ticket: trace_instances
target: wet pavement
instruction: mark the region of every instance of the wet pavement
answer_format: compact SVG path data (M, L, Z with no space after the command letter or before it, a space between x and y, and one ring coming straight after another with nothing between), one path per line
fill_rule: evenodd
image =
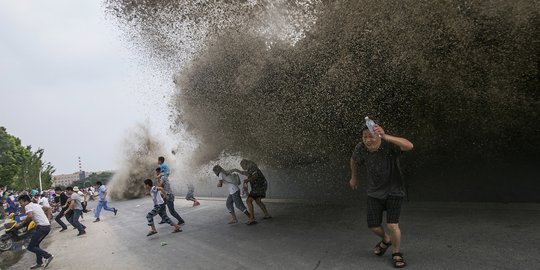
M49 269L72 269L76 267L86 269L122 269L367 269L393 269L389 250L386 255L379 257L372 255L372 248L379 241L366 227L364 202L360 201L345 205L332 205L283 200L268 200L267 206L274 219L263 220L260 211L256 208L259 224L252 226L244 225L245 217L237 213L240 223L232 225L227 224L229 217L223 199L205 198L198 207L192 207L190 202L177 198L177 208L186 222L181 233L171 234L172 228L165 224L157 225L158 234L146 238L147 228L145 215L153 206L149 197L142 199L109 203L119 209L118 217L109 212L102 212L101 222L93 224L91 215L87 215L84 224L88 227L86 236L76 238L74 229L59 234L57 226L54 222L54 233L46 239L44 247L56 257ZM401 218L402 248L409 269L540 269L539 242L540 204L448 203L409 202L404 204ZM35 257L27 252L21 261L9 269L28 269ZM95 207L95 202L90 202L89 208Z

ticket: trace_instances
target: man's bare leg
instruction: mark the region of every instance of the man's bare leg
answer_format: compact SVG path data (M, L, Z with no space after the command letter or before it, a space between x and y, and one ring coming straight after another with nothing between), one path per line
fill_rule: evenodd
M247 206L248 210L248 214L247 212L248 218L248 224L251 224L254 220L254 212L253 199L252 197L248 197L246 201Z
M393 224L387 224L388 229L390 237L392 242L393 248L393 252L396 253L400 252L400 248L401 234L399 226L399 224L395 223Z
M380 227L376 227L370 228L372 231L373 232L377 235L386 243L389 243L387 242L391 241L391 237L387 234L385 232L382 226L378 226Z
M264 214L265 219L266 218L270 217L270 216L265 205L262 201L261 198L257 198L259 199L256 199L256 202L259 207L260 207Z
M386 234L383 227L381 226L377 227L374 227L370 228L372 231L373 232L382 239L383 243L381 243L377 246L375 247L374 252L375 255L382 255L383 251L380 249L384 249L385 252L387 247L388 249L388 245L383 244L385 243L389 243L391 242L391 238L390 235Z
M157 231L154 225L150 225L151 229L149 233L146 235L148 236L152 235L156 233L157 233Z
M393 253L397 256L393 256L394 263L395 267L403 267L407 264L403 261L403 254L402 256L400 252L401 232L399 226L399 224L395 223L391 224L387 224L388 230L393 243Z
M238 222L237 218L234 212L229 213L231 214L231 220L227 223L229 224L233 224Z

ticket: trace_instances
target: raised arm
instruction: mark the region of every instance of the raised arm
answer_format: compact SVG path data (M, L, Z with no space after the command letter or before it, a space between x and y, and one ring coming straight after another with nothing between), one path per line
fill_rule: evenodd
M384 129L381 126L377 125L374 127L374 131L378 134L379 134L382 139L387 141L396 145L400 148L401 151L408 151L412 150L414 146L413 145L410 141L404 138L390 135L385 133Z
M237 169L232 169L226 172L231 173L235 172L246 176L250 175L249 174L249 172L248 171L244 171Z

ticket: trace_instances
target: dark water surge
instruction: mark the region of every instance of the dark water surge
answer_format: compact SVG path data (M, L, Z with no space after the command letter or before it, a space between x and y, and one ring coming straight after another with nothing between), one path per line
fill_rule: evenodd
M219 156L221 152L236 153L267 166L276 196L302 196L308 194L345 197L354 196L345 186L349 176L348 162L351 151L359 139L358 129L366 115L378 120L388 133L409 138L416 148L406 155L403 161L411 200L514 201L540 201L540 117L539 93L540 7L537 1L272 1L147 1L107 0L104 5L108 14L125 33L125 37L170 75L176 86L171 102L173 129L184 129L201 142L191 160L196 164L205 164Z
M116 172L110 184L110 194L113 199L129 199L141 197L145 194L143 183L144 179L155 179L155 169L158 167L157 162L157 156L163 156L165 152L161 142L151 133L148 127L144 125L140 125L135 128L131 132L126 138L124 142L124 166Z

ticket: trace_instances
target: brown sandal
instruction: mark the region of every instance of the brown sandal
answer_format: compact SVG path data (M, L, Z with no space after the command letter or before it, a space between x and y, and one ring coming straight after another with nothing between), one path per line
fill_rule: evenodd
M403 258L403 254L399 252L397 253L393 253L392 255L393 263L395 268L402 268L406 266L406 264Z
M374 253L375 255L380 256L384 255L387 249L392 245L391 241L390 241L387 243L384 242L384 240L381 240L375 247ZM383 245L387 246L385 247L381 246Z

